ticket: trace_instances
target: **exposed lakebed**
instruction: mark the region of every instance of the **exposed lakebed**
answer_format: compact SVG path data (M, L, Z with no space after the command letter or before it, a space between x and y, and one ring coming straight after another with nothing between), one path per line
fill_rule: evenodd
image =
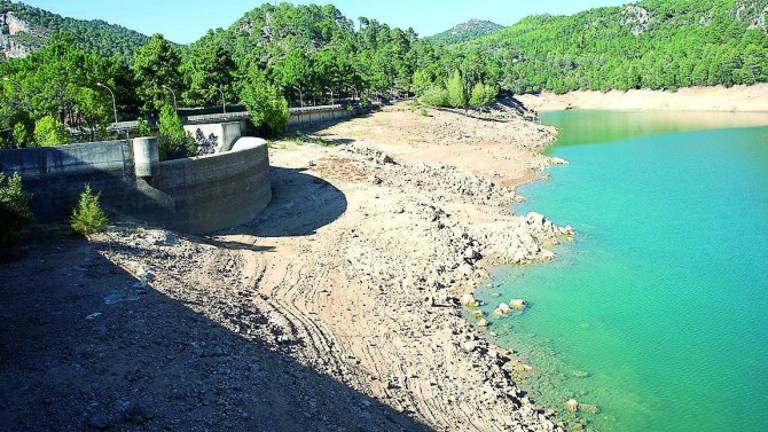
M544 114L541 122L561 128L559 140L549 153L571 161L569 166L552 168L549 181L537 182L520 189L529 201L515 208L516 214L539 211L560 225L572 225L578 233L576 241L556 248L557 260L546 264L499 269L493 278L499 287L482 289L477 294L487 305L484 309L489 314L503 301L525 297L532 305L525 313L492 321L497 344L516 349L524 360L536 367L522 385L543 405L565 411L564 403L571 398L600 407L599 413L579 411L593 429L631 431L660 430L675 431L766 430L768 419L761 414L768 404L768 187L768 126L768 115L760 114L568 111Z

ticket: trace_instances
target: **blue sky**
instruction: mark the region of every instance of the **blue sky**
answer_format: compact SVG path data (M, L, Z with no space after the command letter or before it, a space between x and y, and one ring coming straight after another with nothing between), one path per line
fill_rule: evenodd
M179 43L191 43L211 28L227 27L243 13L267 1L247 0L38 0L26 0L25 3L66 16L83 19L100 19L148 34L162 33L168 38ZM419 34L427 36L442 31L471 18L488 19L503 25L509 25L528 15L545 13L556 14L569 14L594 7L625 4L631 0L399 0L357 0L315 1L303 0L290 3L334 3L349 19L364 16L404 28L413 27Z

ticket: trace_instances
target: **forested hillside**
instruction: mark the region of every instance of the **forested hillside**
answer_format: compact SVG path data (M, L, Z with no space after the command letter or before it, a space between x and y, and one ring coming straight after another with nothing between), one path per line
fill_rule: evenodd
M628 6L595 9L567 17L537 16L478 39L456 45L442 46L420 37L411 29L403 30L365 17L352 22L333 6L266 4L249 12L228 28L213 30L188 47L179 47L158 34L149 38L99 22L76 21L2 0L5 40L26 38L43 47L24 58L0 62L0 76L10 78L0 83L0 147L20 147L60 142L65 127L94 135L113 120L110 96L100 81L115 92L119 115L123 120L161 111L173 117L173 101L185 107L218 106L223 101L242 104L252 112L255 126L279 132L288 116L287 107L352 100L365 106L372 99L415 95L426 104L459 107L481 107L490 104L500 92L525 92L645 88L673 90L683 86L751 84L768 81L768 0L647 0Z
M417 69L438 60L431 43L422 39L411 29L405 30L365 18L359 18L357 23L345 17L333 6L302 5L297 7L284 2L278 6L267 4L250 11L226 30L212 31L188 48L185 64L207 64L206 68L233 69L222 63L233 62L239 71L257 68L264 71L268 77L282 88L290 99L299 104L342 94L359 96L366 91L374 95L392 91L405 94L411 91L413 74ZM218 76L230 82L234 79L227 74L218 74L210 70L206 78L195 78L187 84L191 87L201 86ZM202 104L211 98L189 94L191 101ZM229 87L229 82L221 82L222 86ZM214 51L221 54L211 56Z
M504 88L519 92L533 92L548 90L560 93L580 89L602 90L639 88L674 89L685 86L751 84L768 80L768 0L645 0L633 5L594 9L571 16L541 16L531 17L497 33L456 47L446 59L456 64L468 57L479 63L480 70L467 73L480 73L497 82Z
M429 37L430 41L438 45L451 45L470 41L503 29L505 27L490 21L473 19L461 24L459 24L448 30Z
M139 47L146 43L148 37L142 34L117 25L113 25L100 20L87 21L68 18L37 8L5 0L0 0L0 48L4 57L16 57L23 56L45 45L49 38L55 33L64 32L71 34L82 47L91 52L107 56L115 55L130 56Z

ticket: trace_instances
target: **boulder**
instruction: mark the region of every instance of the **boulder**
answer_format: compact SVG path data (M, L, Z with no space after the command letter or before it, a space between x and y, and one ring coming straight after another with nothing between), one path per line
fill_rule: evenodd
M501 303L495 310L494 313L497 315L503 316L508 315L511 311L511 309L509 305L505 303Z
M474 298L473 294L469 293L467 293L462 296L460 301L462 306L469 307L476 307L478 304L477 300Z
M569 399L565 404L566 409L567 409L572 412L577 412L579 408L579 403L578 401L574 399Z
M524 310L528 307L528 303L526 300L522 299L515 299L511 301L509 305L510 305L512 309L520 311Z

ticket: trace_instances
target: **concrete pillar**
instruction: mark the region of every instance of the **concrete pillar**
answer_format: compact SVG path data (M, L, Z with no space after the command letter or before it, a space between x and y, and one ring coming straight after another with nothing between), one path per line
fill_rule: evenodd
M160 163L156 137L141 137L132 139L132 143L134 158L134 167L136 177L143 178L151 178L156 176L159 172Z

